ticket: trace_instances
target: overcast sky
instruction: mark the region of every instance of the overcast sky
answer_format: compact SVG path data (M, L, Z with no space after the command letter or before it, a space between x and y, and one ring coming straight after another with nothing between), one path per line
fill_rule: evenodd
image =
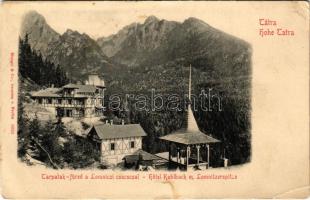
M156 2L147 1L141 2L110 2L59 2L55 2L16 2L12 3L8 2L5 4L15 7L10 16L15 16L19 18L24 13L31 10L35 10L44 16L48 24L59 33L63 33L68 29L76 30L82 33L86 33L94 39L104 36L108 36L115 33L125 26L135 22L142 23L148 16L153 15L160 19L172 20L181 22L190 17L195 17L204 21L213 27L235 36L247 41L256 40L260 29L259 18L267 18L273 20L277 20L283 27L292 25L292 16L283 15L274 17L272 13L293 13L296 6L289 6L280 2L269 2L267 5L262 2L240 2L230 1L226 2L208 1L209 2L198 1ZM298 22L297 26L305 26Z
M240 9L234 10L229 6L224 7L208 1L208 5L202 2L184 2L180 3L172 2L160 2L156 4L149 2L120 2L100 2L90 3L82 7L77 4L71 4L67 6L62 2L64 5L60 10L57 1L55 4L51 3L45 7L43 2L40 6L35 7L35 10L44 16L48 24L59 33L63 33L68 29L76 30L82 33L86 33L95 39L99 37L106 36L115 33L123 27L134 22L143 23L148 16L153 15L160 19L172 20L181 22L190 17L195 17L200 19L212 26L219 29L232 34L235 32L238 33L238 27L231 25L239 22L245 19L239 19L235 22L233 22L233 18L223 14L229 12L229 15L240 15ZM30 5L28 9L32 9Z

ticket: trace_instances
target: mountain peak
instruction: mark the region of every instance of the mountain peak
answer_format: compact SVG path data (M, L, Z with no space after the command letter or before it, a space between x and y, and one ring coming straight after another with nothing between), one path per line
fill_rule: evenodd
M152 23L153 22L157 22L160 20L155 16L152 15L150 16L145 20L144 24Z
M24 17L24 21L29 21L29 20L33 22L39 22L44 23L46 22L44 17L42 15L35 11L31 11L27 13L26 13Z
M46 21L44 17L35 11L31 11L27 13L26 13L23 19L22 26L22 33L24 34L29 32L30 30L31 32L32 27L42 27L46 25Z
M69 29L68 29L61 35L64 37L77 37L82 38L91 39L87 34L83 33L82 34L79 32L75 30Z
M200 25L208 25L208 24L201 20L197 18L193 17L190 17L184 21L184 24Z
M42 50L41 47L45 45L46 41L56 40L59 36L59 34L52 29L47 23L45 19L42 15L35 11L30 11L25 14L23 20L21 28L20 38L24 38L28 33L29 37L28 38L30 43L36 43L35 48L38 48L35 50Z
M71 29L67 29L65 33L63 34L66 35L79 34L78 32Z

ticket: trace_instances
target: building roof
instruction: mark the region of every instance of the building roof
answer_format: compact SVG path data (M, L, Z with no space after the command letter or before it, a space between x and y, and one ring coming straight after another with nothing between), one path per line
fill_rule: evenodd
M48 88L34 92L31 93L32 96L37 97L60 97L61 95L60 96L59 91L61 91L61 88Z
M94 129L100 139L115 139L120 138L146 136L146 134L142 128L139 124L131 124L121 125L101 124L97 124L99 125L94 125L87 134L88 134Z
M78 88L78 86L79 85L70 83L68 84L63 86L63 88Z
M80 93L78 92L85 93L94 93L96 90L96 86L92 85L78 85L77 84L78 88L77 92Z
M61 92L64 88L68 88L77 89L77 94L74 95L74 97L79 98L88 97L83 94L80 93L95 93L96 89L96 86L92 85L70 84L72 83L66 85L61 88L48 88L33 92L30 94L34 97L62 97L62 93Z
M220 142L220 141L216 139L201 132L194 117L190 104L188 107L188 113L186 127L185 129L181 129L171 134L169 134L165 136L160 137L160 139L172 142L189 145L190 144L198 144L215 143Z
M69 83L71 84L68 84L62 87L64 88L68 88L77 89L77 92L84 93L94 93L96 90L96 86L94 85L89 85L75 84Z
M162 160L162 158L158 156L154 155L142 150L143 149L140 149L136 151L133 154L125 156L123 159L124 160L126 160L128 162L135 162L139 160L139 155L142 161L144 161Z
M160 137L160 139L164 140L181 144L186 144L188 145L193 144L197 144L216 143L221 141L219 140L218 140L199 131L195 132L184 130L179 130L179 131L169 134L165 136Z

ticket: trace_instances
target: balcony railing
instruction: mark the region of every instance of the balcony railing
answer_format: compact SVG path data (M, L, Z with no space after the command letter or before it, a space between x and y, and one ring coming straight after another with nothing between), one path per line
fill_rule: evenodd
M59 107L87 107L85 105L77 104L66 104L52 103L41 103L43 104L39 104L44 106Z

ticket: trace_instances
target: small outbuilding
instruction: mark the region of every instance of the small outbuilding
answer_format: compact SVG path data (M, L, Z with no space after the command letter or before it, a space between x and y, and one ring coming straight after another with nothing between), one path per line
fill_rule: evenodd
M130 155L128 155L123 158L124 162L124 166L127 168L132 168L139 169L139 168L146 169L147 171L148 167L152 167L153 169L157 168L156 169L160 168L165 167L168 162L164 159L160 157L142 150L142 149L137 150L137 151Z
M141 149L142 149L142 137L146 136L146 134L142 128L139 124L124 124L116 125L107 123L103 124L93 125L89 130L88 128L87 137L94 142L96 147L98 148L101 153L101 161L109 165L115 165L123 161L123 158L126 156L131 155Z

